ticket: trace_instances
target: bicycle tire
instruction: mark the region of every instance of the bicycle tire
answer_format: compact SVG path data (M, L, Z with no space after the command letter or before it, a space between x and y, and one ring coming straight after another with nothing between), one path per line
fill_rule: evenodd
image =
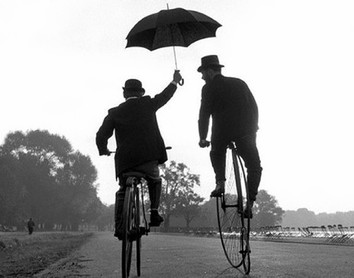
M121 261L122 269L122 278L126 278L129 277L130 269L131 265L132 247L132 242L130 239L130 232L132 228L133 212L133 204L134 200L133 195L133 187L126 187L123 211L123 223L122 230L123 228L122 251L122 257Z
M226 164L225 171L226 169L225 193L220 197L218 197L216 202L217 206L217 214L220 238L225 255L231 266L237 268L242 265L243 261L242 247L243 243L242 236L242 225L243 221L242 206L242 196L240 201L239 194L237 194L236 180L237 176L234 165L233 154L232 150L228 148L226 158Z
M242 214L241 224L242 222L242 236L241 251L243 255L243 262L242 262L245 274L249 274L251 268L250 251L251 253L249 240L250 234L250 218L245 217L244 218ZM234 159L237 159L237 164L233 166L237 166L239 179L240 193L244 192L242 199L246 201L243 203L243 211L248 210L249 212L250 208L248 207L249 203L249 192L246 175L245 171L241 157L237 155L236 150L233 150L234 154Z
M141 241L140 222L140 206L139 193L139 189L137 188L135 188L135 205L136 209L135 218L135 226L137 229L136 248L136 260L137 272L137 276L140 277L141 273Z

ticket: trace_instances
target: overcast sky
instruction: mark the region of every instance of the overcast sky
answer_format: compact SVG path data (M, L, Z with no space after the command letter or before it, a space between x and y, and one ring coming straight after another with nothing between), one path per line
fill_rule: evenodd
M199 148L197 124L201 91L204 82L196 70L203 56L216 53L224 66L223 75L241 78L248 84L258 103L260 114L260 129L258 135L258 144L264 170L260 188L275 196L283 210L305 207L317 213L354 210L353 160L354 156L353 108L354 38L354 5L351 0L196 0L190 1L126 0L0 0L0 85L1 105L0 144L10 131L41 129L64 136L72 143L74 149L90 156L98 171L99 196L104 203L112 205L117 187L114 176L113 157L99 157L95 144L95 135L108 109L123 102L122 87L128 78L141 79L147 94L153 96L161 91L172 79L174 64L172 47L151 52L142 48L125 48L128 31L142 18L163 9L180 7L205 13L223 25L218 29L216 37L199 41L186 48L176 47L179 68L185 80L185 85L179 88L171 101L157 113L160 129L166 144L173 147L169 154L169 159L185 163L193 173L201 176L201 187L195 191L207 199L214 186L214 176L209 159L209 150ZM115 145L112 137L109 148L114 149Z

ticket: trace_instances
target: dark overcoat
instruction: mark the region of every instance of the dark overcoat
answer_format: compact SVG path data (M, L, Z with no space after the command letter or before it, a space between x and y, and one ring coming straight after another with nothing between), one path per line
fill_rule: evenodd
M152 98L149 96L129 99L118 106L110 109L96 135L96 143L100 154L104 154L107 150L107 143L109 138L113 135L113 131L115 131L116 146L117 145L115 157L116 177L123 172L133 167L149 161L157 161L161 164L167 160L167 155L164 142L159 129L156 117L156 111L168 102L171 98L176 90L176 85L170 83L161 93Z
M210 116L212 119L212 130L211 141L214 142L222 140L228 142L244 136L255 133L258 129L258 108L255 100L249 88L245 82L237 78L226 77L222 75L218 75L209 83L205 84L202 90L202 96L198 123L200 139L206 139L208 133Z

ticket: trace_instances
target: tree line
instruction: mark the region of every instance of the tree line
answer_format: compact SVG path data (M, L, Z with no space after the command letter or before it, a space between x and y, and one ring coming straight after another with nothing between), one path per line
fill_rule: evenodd
M266 190L260 190L253 208L254 215L251 222L251 228L253 229L267 226L271 226L280 225L284 211L280 206L279 208L277 201L274 196L270 195ZM217 229L218 225L217 220L216 199L212 198L206 201L198 207L198 213L193 220L193 222L188 224L181 216L177 214L173 216L172 226L181 228L185 227L186 228L196 229L200 228L205 229Z
M55 225L59 225L68 229L76 229L82 221L93 222L105 207L97 196L97 187L95 183L97 178L97 170L93 165L90 158L73 149L68 140L62 136L51 134L47 131L35 130L24 133L20 131L9 133L0 149L0 223L4 225L23 227L26 220L30 217L36 220L36 224L45 224L45 228L50 229Z
M31 217L35 219L37 224L42 224L42 228L49 230L55 228L77 230L80 225L94 225L101 229L108 226L113 227L114 205L108 206L102 203L97 194L97 171L90 158L73 149L69 141L63 136L52 134L45 130L36 130L24 132L18 131L10 133L6 136L4 144L0 146L0 224L11 226L24 227L26 220ZM215 199L206 200L193 191L200 185L199 175L193 174L185 164L171 161L160 166L163 183L160 209L165 218L163 230L168 231L171 226L192 227L217 227ZM260 190L254 210L254 218L252 222L253 227L270 226L280 224L284 212L278 205L276 199L265 191ZM149 209L148 195L146 191L146 205Z
M343 212L329 213L320 213L316 214L315 212L311 211L306 208L300 208L296 210L289 210L285 211L281 224L284 227L300 227L317 226L340 225L338 224L348 227L354 226L354 211Z

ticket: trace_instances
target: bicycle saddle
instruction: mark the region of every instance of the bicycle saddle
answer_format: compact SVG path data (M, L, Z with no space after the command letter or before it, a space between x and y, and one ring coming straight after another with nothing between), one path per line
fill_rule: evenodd
M127 172L123 174L123 177L135 177L141 179L139 178L144 178L146 175L144 173L133 171L129 172Z

